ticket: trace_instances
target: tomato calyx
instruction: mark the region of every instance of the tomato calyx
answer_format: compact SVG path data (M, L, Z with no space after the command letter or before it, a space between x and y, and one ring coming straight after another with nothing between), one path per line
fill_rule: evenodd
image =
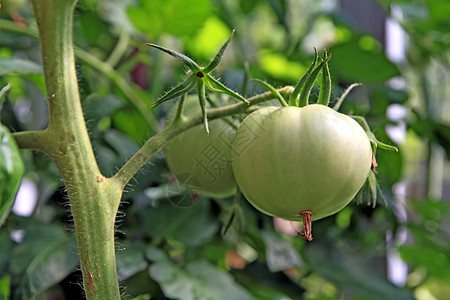
M221 83L210 74L219 64L222 58L224 52L230 42L235 31L233 28L231 35L221 48L213 60L205 67L201 67L193 60L187 56L176 51L151 43L146 43L145 45L158 49L182 61L187 66L189 70L186 75L186 79L173 88L168 91L157 99L150 108L153 108L167 101L180 96L185 95L190 91L196 87L203 116L203 121L205 125L206 133L209 134L206 107L206 88L214 92L224 93L241 101L249 105L249 101L242 96L227 87Z
M312 223L311 219L312 215L311 211L307 210L303 211L298 214L301 215L303 220L303 231L298 234L298 236L310 241L313 239L312 234Z
M266 82L258 79L251 80L263 85L271 91L274 96L278 99L282 106L292 106L303 107L307 105L310 94L315 81L321 70L323 74L319 97L317 103L323 105L328 106L331 93L331 79L328 66L328 62L331 58L331 54L328 54L325 49L320 63L317 67L316 64L318 57L317 49L315 47L315 57L311 66L298 82L288 100L288 101L273 87Z

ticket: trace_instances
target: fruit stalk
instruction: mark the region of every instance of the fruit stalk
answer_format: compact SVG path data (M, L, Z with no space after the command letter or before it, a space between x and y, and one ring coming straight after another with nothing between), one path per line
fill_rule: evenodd
M312 215L311 211L306 210L299 213L302 216L303 220L303 225L304 227L303 232L299 233L299 236L309 241L310 241L313 239L312 234L312 223L311 219Z

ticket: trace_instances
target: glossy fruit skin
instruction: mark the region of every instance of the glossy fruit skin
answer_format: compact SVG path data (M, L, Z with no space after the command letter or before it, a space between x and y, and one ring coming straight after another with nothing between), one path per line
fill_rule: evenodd
M221 119L217 119L209 122L210 132L207 136L203 124L194 127L182 133L171 140L167 145L164 151L169 168L176 177L179 182L184 184L194 193L216 198L222 198L230 196L236 193L237 187L232 170L230 152L232 140L234 139L235 131L229 124ZM188 113L199 109L197 97L187 97L184 111L187 115ZM168 114L174 114L174 112Z
M271 107L261 109L249 115L239 127L232 149L232 164L236 182L249 202L264 213L289 220L301 220L300 212L309 210L312 214L312 220L317 220L336 213L346 206L354 197L364 183L370 171L372 156L371 146L366 134L359 124L351 118L324 105L314 104L300 108L291 106L279 108Z

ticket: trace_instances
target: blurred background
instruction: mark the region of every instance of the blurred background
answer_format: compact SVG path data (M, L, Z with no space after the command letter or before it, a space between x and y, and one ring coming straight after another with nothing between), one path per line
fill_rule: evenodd
M80 0L75 10L74 29L78 77L86 121L102 173L110 177L153 134L164 126L166 113L175 100L150 111L149 107L162 93L184 78L186 69L178 60L144 45L149 42L177 50L204 64L211 60L235 27L236 32L215 75L226 85L248 97L261 92L261 88L248 83L248 77L263 79L277 87L295 84L312 62L315 48L331 52L330 70L333 84L331 106L350 84L360 81L364 85L353 90L342 106L341 112L364 116L379 140L398 146L399 152L377 151L378 180L389 206L369 206L366 192L362 191L363 203L354 201L337 214L313 223L314 240L308 243L297 237L298 225L263 215L242 199L238 209L242 217L235 220L224 236L223 228L236 210L232 199L210 199L202 196L192 207L177 207L167 199L166 187L171 177L162 152L154 157L127 187L117 219L117 257L124 299L207 299L283 299L450 299L450 2L446 0L411 1L407 0L250 0ZM43 153L22 150L26 171L11 215L0 231L0 299L82 299L83 295L69 205L64 187L55 167ZM13 84L0 115L2 122L12 131L45 129L48 123L48 110L36 28L30 1L24 0L3 0L0 18L0 85ZM312 99L318 96L318 87L314 87Z

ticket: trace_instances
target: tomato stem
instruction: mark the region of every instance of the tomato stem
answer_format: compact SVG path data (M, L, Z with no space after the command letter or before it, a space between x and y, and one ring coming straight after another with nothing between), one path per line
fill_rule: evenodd
M312 215L311 211L307 210L306 210L299 213L302 217L303 219L303 223L304 229L303 227L303 232L299 233L299 236L309 241L310 241L313 239L312 234L312 224L311 219Z

